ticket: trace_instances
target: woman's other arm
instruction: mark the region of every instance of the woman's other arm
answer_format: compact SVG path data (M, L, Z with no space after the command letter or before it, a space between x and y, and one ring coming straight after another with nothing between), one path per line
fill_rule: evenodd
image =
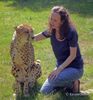
M70 55L65 61L63 64L61 64L59 68L61 71L66 67L75 59L77 51L77 47L70 47Z

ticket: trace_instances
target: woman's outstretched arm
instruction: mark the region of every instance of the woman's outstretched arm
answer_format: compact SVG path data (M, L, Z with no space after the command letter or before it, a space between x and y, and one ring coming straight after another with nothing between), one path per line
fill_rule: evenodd
M47 31L43 31L45 32L41 32L35 35L34 36L33 40L35 41L39 41L47 38L50 37L50 36Z

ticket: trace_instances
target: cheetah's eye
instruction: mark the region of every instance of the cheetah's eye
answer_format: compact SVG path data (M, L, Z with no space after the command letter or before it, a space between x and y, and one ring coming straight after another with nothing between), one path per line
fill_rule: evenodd
M27 31L26 29L25 33L29 33L28 29Z

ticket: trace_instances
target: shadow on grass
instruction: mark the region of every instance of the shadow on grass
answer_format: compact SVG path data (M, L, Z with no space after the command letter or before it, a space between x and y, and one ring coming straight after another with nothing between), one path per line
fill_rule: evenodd
M31 89L30 90L30 96L28 97L24 97L23 95L19 96L16 97L16 100L36 100L37 99L37 95L39 92L41 85L38 83L36 83L34 87Z
M90 100L90 99L89 95L80 94L82 95L78 94L68 94L64 95L66 94L59 93L59 97L58 97L52 100Z
M87 17L93 17L93 0L0 0L1 1L5 2L12 1L6 4L8 5L5 6L14 7L17 9L20 9L27 8L35 12L37 12L45 10L49 8L51 9L53 6L58 5L62 5L66 7L69 11L73 13L77 13L84 17L86 16Z

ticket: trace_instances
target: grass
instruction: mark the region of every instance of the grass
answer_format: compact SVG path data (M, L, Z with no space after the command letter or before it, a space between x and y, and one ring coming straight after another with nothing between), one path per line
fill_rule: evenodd
M92 80L93 74L93 5L92 0L64 0L39 0L25 0L0 0L0 100L13 100L16 98L11 94L13 94L12 85L14 81L14 77L12 76L10 72L11 70L11 65L10 63L11 61L9 53L11 39L14 31L14 26L18 25L21 23L27 23L32 25L35 29L35 34L39 33L39 32L44 30L47 26L48 18L50 13L50 9L55 5L63 5L68 9L71 14L71 17L77 29L79 36L79 42L81 50L81 52L83 56L85 64L84 67L85 67L85 71L84 75L81 80L81 89L84 90L88 89L93 88L93 78ZM40 59L41 60L42 68L43 73L41 77L38 81L38 82L37 86L33 89L29 98L19 97L15 99L19 100L83 100L92 100L93 98L93 94L91 94L88 96L65 96L59 93L49 96L45 96L39 93L39 90L48 75L52 70L55 66L55 58L51 48L50 41L49 39L45 40L44 40L37 43L35 42L33 43L35 50L35 55L36 59Z

